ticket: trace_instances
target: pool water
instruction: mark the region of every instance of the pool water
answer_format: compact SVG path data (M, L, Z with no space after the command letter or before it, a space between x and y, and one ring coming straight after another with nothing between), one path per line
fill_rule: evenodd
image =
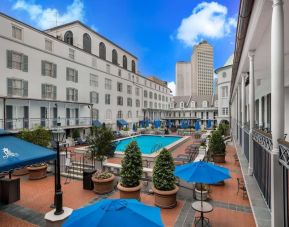
M151 154L181 139L183 137L177 136L163 136L145 135L141 135L135 137L124 139L117 141L116 151L120 152L124 152L128 144L132 141L136 141L140 149L143 154Z

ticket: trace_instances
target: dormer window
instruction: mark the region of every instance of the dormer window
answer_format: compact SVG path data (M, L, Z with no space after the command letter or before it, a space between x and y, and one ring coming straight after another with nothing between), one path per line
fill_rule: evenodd
M91 40L90 36L86 33L84 34L83 35L83 50L90 53L91 51Z
M184 102L180 102L180 108L184 108Z
M207 101L203 101L202 106L204 107L208 107L208 102Z
M73 45L73 33L71 31L67 31L64 36L64 42L69 43L67 44Z
M191 101L191 108L195 108L196 106L195 105L195 101Z

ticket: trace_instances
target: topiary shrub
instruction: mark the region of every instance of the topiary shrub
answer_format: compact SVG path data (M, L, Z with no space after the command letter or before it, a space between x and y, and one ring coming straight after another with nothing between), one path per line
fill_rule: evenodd
M225 149L226 147L221 134L219 130L217 130L213 132L209 143L209 149L210 155L219 154L225 154Z
M120 174L121 179L120 182L123 187L134 187L138 186L143 173L142 160L141 152L136 142L137 141L132 141L126 148L124 153L124 157L122 161L122 168Z
M163 149L160 153L156 159L155 165L153 171L153 183L155 188L159 190L165 191L169 191L174 189L175 187L175 181L176 179L174 175L174 170L175 168L173 160L171 153L167 150Z

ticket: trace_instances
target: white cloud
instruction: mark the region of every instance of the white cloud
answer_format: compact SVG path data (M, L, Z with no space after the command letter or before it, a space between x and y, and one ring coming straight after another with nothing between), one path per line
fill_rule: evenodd
M65 11L63 12L59 12L59 10L55 8L44 8L39 4L34 4L29 2L25 0L18 0L13 6L12 10L19 10L26 11L29 15L31 20L35 22L37 27L41 29L47 29L56 26L56 24L59 25L70 22L76 20L83 20L84 18L84 6L82 0L74 0L71 4L67 6Z
M176 93L176 85L174 81L170 81L172 82L168 82L168 88L172 91L172 95L174 95L175 97Z
M216 39L221 38L225 36L230 34L231 30L236 27L237 22L235 18L233 17L228 18L227 14L228 12L226 7L216 2L202 2L193 9L192 14L188 17L183 19L177 31L177 38L189 46L193 46L203 39L209 38Z

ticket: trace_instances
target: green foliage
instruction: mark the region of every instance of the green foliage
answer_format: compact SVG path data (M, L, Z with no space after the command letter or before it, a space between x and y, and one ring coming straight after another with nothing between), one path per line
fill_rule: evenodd
M47 147L50 143L52 139L51 134L52 133L44 128L43 128L40 127L33 130L26 130L26 129L22 131L17 135L19 138L40 146Z
M129 127L125 127L124 129L123 127L123 131L129 131Z
M97 171L94 175L95 178L98 179L103 179L101 180L106 179L107 179L113 176L112 174L106 171L102 172L103 171Z
M219 132L220 130L221 135L225 135L224 136L228 135L229 127L229 125L225 123L221 123L218 128Z
M73 129L72 134L73 139L76 140L80 137L80 133L79 129Z
M219 130L215 130L217 131L214 131L210 140L209 145L209 149L210 155L219 154L225 154L225 144L222 137L221 132L220 134Z
M89 155L97 160L101 162L102 167L102 163L106 157L113 157L116 145L114 141L115 137L113 133L110 128L108 128L101 126L103 127L93 127L92 131L92 135L88 138L89 150Z
M125 152L124 153L125 155L122 161L122 168L120 173L121 179L121 185L125 187L135 187L139 185L139 182L143 173L142 160L141 152L138 146L137 145L136 141L132 141L126 148Z
M206 142L204 141L203 140L200 144L201 147L206 147Z
M159 190L168 191L173 190L175 187L175 181L174 170L175 168L171 152L165 149L163 149L158 156L156 160L155 165L153 171L153 183L155 188Z

